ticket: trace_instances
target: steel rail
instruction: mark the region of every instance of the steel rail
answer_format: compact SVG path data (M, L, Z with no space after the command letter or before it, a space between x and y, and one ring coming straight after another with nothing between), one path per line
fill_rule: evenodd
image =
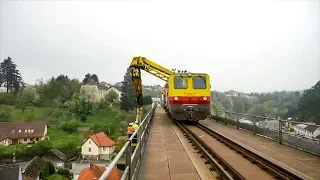
M196 147L199 151L218 174L220 180L221 179L232 180L234 179L241 180L245 179L227 163L217 154L205 143L196 135L192 132L184 125L171 118L180 129L187 137Z
M204 131L221 142L222 142L233 149L233 150L238 152L251 161L255 163L262 168L272 175L276 178L280 179L293 180L301 180L306 179L300 175L273 162L265 157L262 156L252 151L237 143L218 133L203 125L198 123L196 126Z

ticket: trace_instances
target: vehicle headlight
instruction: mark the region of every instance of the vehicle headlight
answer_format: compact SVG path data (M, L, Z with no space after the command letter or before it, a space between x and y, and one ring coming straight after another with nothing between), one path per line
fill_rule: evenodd
M175 96L174 99L175 100L177 101L178 99L179 98Z
M204 95L203 100L205 100L206 102L207 98L206 95L205 97Z

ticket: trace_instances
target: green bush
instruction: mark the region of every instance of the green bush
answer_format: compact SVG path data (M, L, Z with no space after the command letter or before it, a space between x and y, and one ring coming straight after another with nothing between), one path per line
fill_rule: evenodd
M50 175L55 173L55 171L56 171L54 166L50 161L46 161L46 166L48 166L49 171Z
M77 125L78 125L76 120L72 119L74 120L67 121L63 121L60 126L62 130L70 132L76 132L77 130Z
M69 169L64 168L60 168L60 170L59 168L57 173L63 176L68 179L71 179L71 175L72 175L69 170Z
M16 96L12 93L0 93L0 104L13 105L16 103Z

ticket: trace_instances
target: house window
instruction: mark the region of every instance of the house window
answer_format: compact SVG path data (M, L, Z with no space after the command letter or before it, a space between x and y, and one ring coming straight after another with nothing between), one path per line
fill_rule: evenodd
M103 151L106 151L106 147L103 147Z
M88 152L91 152L91 148L90 149L89 147Z
M36 141L39 141L39 138L36 138Z
M27 138L24 138L24 142L27 142Z
M91 141L89 139L89 144L91 144Z

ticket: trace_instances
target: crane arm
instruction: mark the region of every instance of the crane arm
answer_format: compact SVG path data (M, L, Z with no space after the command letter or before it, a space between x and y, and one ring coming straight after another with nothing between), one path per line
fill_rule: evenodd
M142 98L143 100L142 91L142 87L141 70L143 70L165 81L167 81L170 75L172 75L174 72L144 57L138 56L137 56L133 58L131 63L130 66L132 81L132 85L135 87L136 91L137 110L136 115L136 121L140 122L141 120L143 104Z

